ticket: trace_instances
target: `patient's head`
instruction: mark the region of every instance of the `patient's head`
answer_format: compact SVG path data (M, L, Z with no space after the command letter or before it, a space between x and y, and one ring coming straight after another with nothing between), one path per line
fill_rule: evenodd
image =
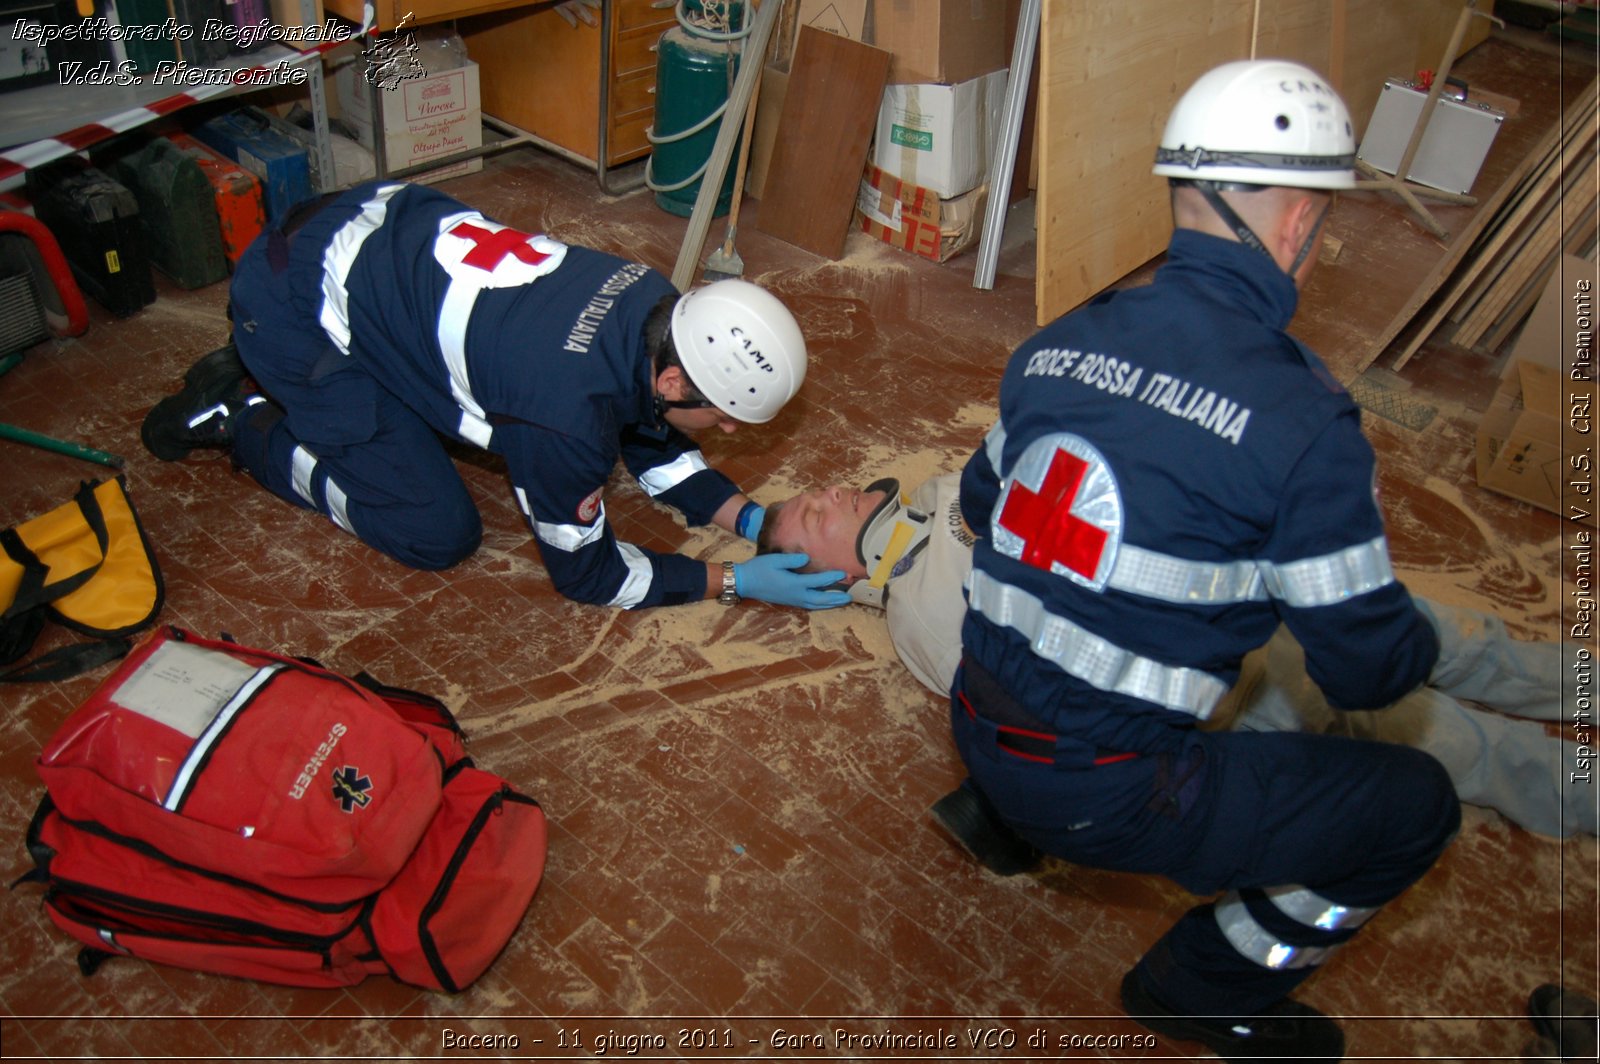
M850 579L864 579L868 574L857 547L862 528L888 495L883 490L860 490L842 484L799 494L768 507L758 539L758 552L804 553L810 556L806 571L843 570Z

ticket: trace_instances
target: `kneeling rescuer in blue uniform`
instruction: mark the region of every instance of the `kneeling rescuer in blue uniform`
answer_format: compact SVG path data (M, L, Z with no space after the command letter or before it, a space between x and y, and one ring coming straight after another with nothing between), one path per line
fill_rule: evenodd
M1188 911L1124 976L1121 1002L1137 1021L1170 1038L1200 1041L1226 1059L1340 1060L1345 1049L1339 1024L1288 995L1386 905L1429 869L1459 828L1459 805L1443 767L1418 749L1324 735L1208 732L1198 728L1238 677L1241 659L1284 622L1305 649L1306 667L1331 704L1344 710L1387 706L1428 678L1440 648L1436 632L1392 573L1375 487L1375 460L1354 403L1318 358L1285 331L1312 267L1334 190L1354 187L1354 137L1345 104L1318 73L1287 61L1244 61L1212 69L1179 99L1164 131L1154 172L1169 179L1175 230L1153 284L1107 293L1044 328L1015 352L1001 382L998 421L963 470L959 503L977 538L951 709L953 736L969 772L970 816L940 816L976 853L984 852L984 809L1037 849L1086 866L1162 875L1211 900Z
M631 608L744 597L809 608L843 605L849 597L824 588L843 574L798 572L803 556L716 563L644 549L613 537L602 494L619 456L650 497L677 508L691 525L711 523L754 541L765 512L705 460L687 433L769 421L798 392L808 363L804 339L794 318L776 297L747 281L721 281L680 295L663 275L639 263L503 226L433 188L394 182L370 182L301 205L257 239L240 261L230 289L233 341L190 367L182 391L157 403L143 422L142 439L156 457L173 461L202 446L230 448L235 463L287 502L319 512L389 557L419 569L445 569L474 553L482 537L481 517L439 436L500 454L556 589L576 601Z

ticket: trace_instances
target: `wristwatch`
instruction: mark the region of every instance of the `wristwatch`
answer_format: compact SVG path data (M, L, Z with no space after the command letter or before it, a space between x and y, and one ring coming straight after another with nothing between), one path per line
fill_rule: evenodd
M734 563L725 560L722 564L722 587L717 599L718 602L726 606L736 605L740 600L737 588Z

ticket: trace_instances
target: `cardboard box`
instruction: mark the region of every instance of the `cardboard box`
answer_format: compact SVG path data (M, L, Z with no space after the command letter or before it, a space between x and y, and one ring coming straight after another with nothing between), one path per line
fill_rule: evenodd
M957 84L1010 65L1006 46L1007 0L875 0L867 42L893 53L888 83L928 83Z
M938 262L943 262L977 243L981 235L983 214L987 203L987 186L983 185L955 198L946 199L931 190L906 183L869 163L862 180L855 213L856 226L861 230L891 245Z
M798 45L801 27L809 26L863 43L867 18L868 0L800 0L797 11L793 45L789 49L789 61L792 62L793 47Z
M1574 519L1596 513L1595 385L1592 333L1593 308L1600 286L1595 263L1567 255L1551 278L1513 350L1496 393L1478 426L1475 472L1480 486Z
M1483 487L1560 514L1571 514L1573 505L1592 515L1594 508L1592 489L1579 493L1570 482L1567 456L1578 453L1586 441L1563 423L1566 407L1561 398L1561 377L1552 369L1524 360L1515 360L1479 425L1476 460L1478 483ZM1591 448L1590 469L1594 462Z
M335 76L341 121L364 148L374 149L371 93L380 93L385 136L386 163L389 172L443 159L482 145L482 121L478 64L469 60L464 66L402 81L391 87L374 86L366 75L366 65L358 59L336 68ZM481 156L451 164L441 165L407 179L427 183L482 170Z
M325 22L325 17L322 0L309 0L309 11L303 10L303 0L269 0L269 9L271 21L284 28L317 26Z
M749 150L750 156L747 166L745 191L751 198L762 198L772 157L775 147L790 75L787 65L769 64L763 69L759 90L755 122L752 128Z
M920 84L888 86L880 107L872 163L902 180L931 190L946 198L954 198L983 184L1000 130L1008 72L1002 69L957 85Z

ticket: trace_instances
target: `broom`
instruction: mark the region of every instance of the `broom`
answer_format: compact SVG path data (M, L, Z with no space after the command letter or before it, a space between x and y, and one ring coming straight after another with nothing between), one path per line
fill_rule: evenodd
M754 83L744 118L739 157L736 167L727 232L723 244L708 257L703 276L706 282L741 278L744 271L744 263L735 248L737 224L744 184L753 126L760 86L759 76Z

